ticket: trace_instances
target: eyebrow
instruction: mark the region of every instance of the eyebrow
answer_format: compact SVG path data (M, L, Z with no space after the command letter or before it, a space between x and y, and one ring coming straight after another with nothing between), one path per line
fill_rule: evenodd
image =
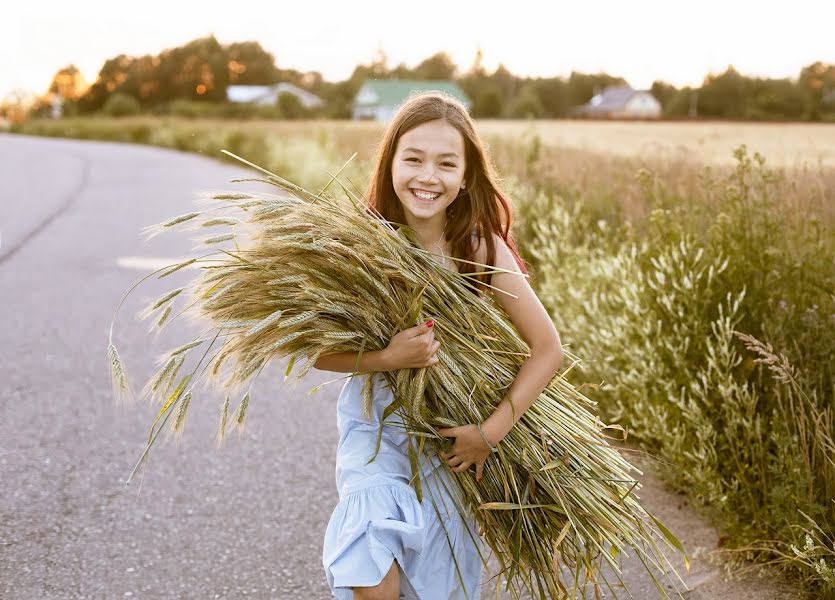
M412 147L408 147L404 149L404 153L410 151L418 153L423 154L423 151L419 149ZM458 154L453 152L449 152L447 153L443 153L438 156L449 156L458 157Z

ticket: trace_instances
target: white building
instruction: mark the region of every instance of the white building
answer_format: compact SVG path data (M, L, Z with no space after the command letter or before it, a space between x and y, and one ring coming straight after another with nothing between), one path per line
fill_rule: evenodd
M237 103L252 103L257 105L274 106L280 94L289 93L297 97L303 106L310 109L321 107L323 103L322 99L311 93L290 83L284 82L266 86L252 85L231 85L227 87L227 101Z
M635 90L628 86L610 86L591 98L589 102L575 109L574 114L580 116L595 118L608 118L615 119L620 118L653 119L660 118L662 110L661 104L649 91L641 90Z

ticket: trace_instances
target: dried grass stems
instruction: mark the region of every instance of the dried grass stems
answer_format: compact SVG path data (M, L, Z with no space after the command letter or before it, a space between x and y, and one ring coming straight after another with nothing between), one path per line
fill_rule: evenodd
M332 352L381 350L398 331L433 318L441 362L429 368L383 372L395 398L383 418L399 410L410 437L409 452L415 492L423 498L418 469L429 453L443 451L450 443L435 428L483 421L501 401L530 350L491 294L477 290L473 274L463 275L444 268L417 243L413 230L380 220L360 197L340 182L337 173L323 190L315 194L228 153L267 175L264 180L290 193L286 196L216 193L205 201L211 212L204 223L232 226L233 232L206 241L211 244L232 241L235 249L218 249L219 258L201 267L201 275L153 303L142 315L147 318L167 309L181 295L193 298L187 311L211 322L216 333L172 349L142 392L162 404L140 464L170 414L176 414L173 429L181 432L197 373L216 341L220 345L199 374L228 390L250 384L272 358L289 357L285 379L300 362L296 378L305 377L318 357ZM618 556L627 548L647 567L661 597L669 597L653 571L674 572L659 543L684 551L679 541L638 503L639 483L628 474L635 469L607 441L592 402L565 379L573 364L555 377L487 461L482 482L477 486L470 472L455 475L463 511L474 510L483 538L498 559L509 593L518 598L518 581L538 598L584 597L604 586L616 591L600 569L605 561L622 589ZM248 389L233 416L229 415L229 394L223 405L218 440L230 425L242 426L250 400ZM147 229L151 234L184 225L200 230L201 211L194 211ZM120 390L126 375L111 343L114 386ZM199 364L181 376L186 356L195 350L204 352ZM344 197L325 193L334 181L342 187ZM362 401L371 414L370 377ZM241 224L250 228L246 240L234 233ZM183 263L160 270L165 276L187 265ZM499 272L497 268L479 264L478 272ZM578 358L566 350L566 356L576 364Z

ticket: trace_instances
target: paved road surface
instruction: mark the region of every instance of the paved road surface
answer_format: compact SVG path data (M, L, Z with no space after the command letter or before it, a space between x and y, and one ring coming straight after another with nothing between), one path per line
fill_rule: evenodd
M252 173L193 154L130 145L0 135L0 419L0 598L30 599L51 598L329 598L321 562L323 532L337 498L334 480L335 404L341 380L308 397L307 390L341 374L313 371L303 382L282 384L283 366L272 365L255 384L245 436L233 436L220 452L213 441L222 397L209 389L193 398L182 444L156 443L144 479L137 474L130 487L123 485L142 449L154 412L148 405L122 411L111 402L106 354L110 318L121 297L133 283L153 269L193 253L183 234L163 235L146 243L138 234L141 227L190 210L196 191L207 189L266 189L262 184L231 184L229 180ZM154 356L194 334L178 321L156 339L132 315L175 285L173 277L138 287L122 308L113 336L137 388L152 372ZM715 545L715 534L692 516L683 499L665 493L648 480L645 501L691 548ZM686 598L782 598L772 583L724 584L717 569L696 557ZM637 598L658 598L639 565L626 564L626 576ZM483 598L491 597L492 585L486 583Z

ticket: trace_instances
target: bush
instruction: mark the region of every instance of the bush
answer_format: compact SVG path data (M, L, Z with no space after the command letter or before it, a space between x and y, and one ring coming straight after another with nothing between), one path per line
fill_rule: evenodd
M101 110L103 114L113 117L120 117L136 115L141 112L141 106L138 100L132 96L118 92L111 95L107 100Z
M276 106L260 105L249 103L215 102L178 99L173 101L159 109L159 114L192 119L207 118L245 120L250 119L272 119L279 118L280 114L279 110Z
M217 116L220 107L220 103L208 102L201 102L182 99L178 99L170 102L166 111L169 115L188 118L207 118Z
M702 177L704 202L690 201L646 170L640 175L651 212L641 236L629 220L615 228L591 216L582 199L570 205L554 195L525 193L531 200L520 205L518 235L537 275L533 283L563 338L584 361L575 368L588 381L603 381L599 406L608 421L619 423L646 448L673 467L663 474L674 487L716 510L740 558L775 560L812 581L835 598L835 503L835 491L833 377L835 295L833 291L835 239L821 217L780 201L779 191L790 187L755 154L753 161L743 145L736 153L737 167L725 178Z
M285 92L279 95L276 102L279 116L285 119L299 119L308 117L310 112L297 96L291 93Z
M543 116L545 111L541 101L535 90L530 86L525 86L514 99L508 107L506 111L506 116L513 118L539 118Z

